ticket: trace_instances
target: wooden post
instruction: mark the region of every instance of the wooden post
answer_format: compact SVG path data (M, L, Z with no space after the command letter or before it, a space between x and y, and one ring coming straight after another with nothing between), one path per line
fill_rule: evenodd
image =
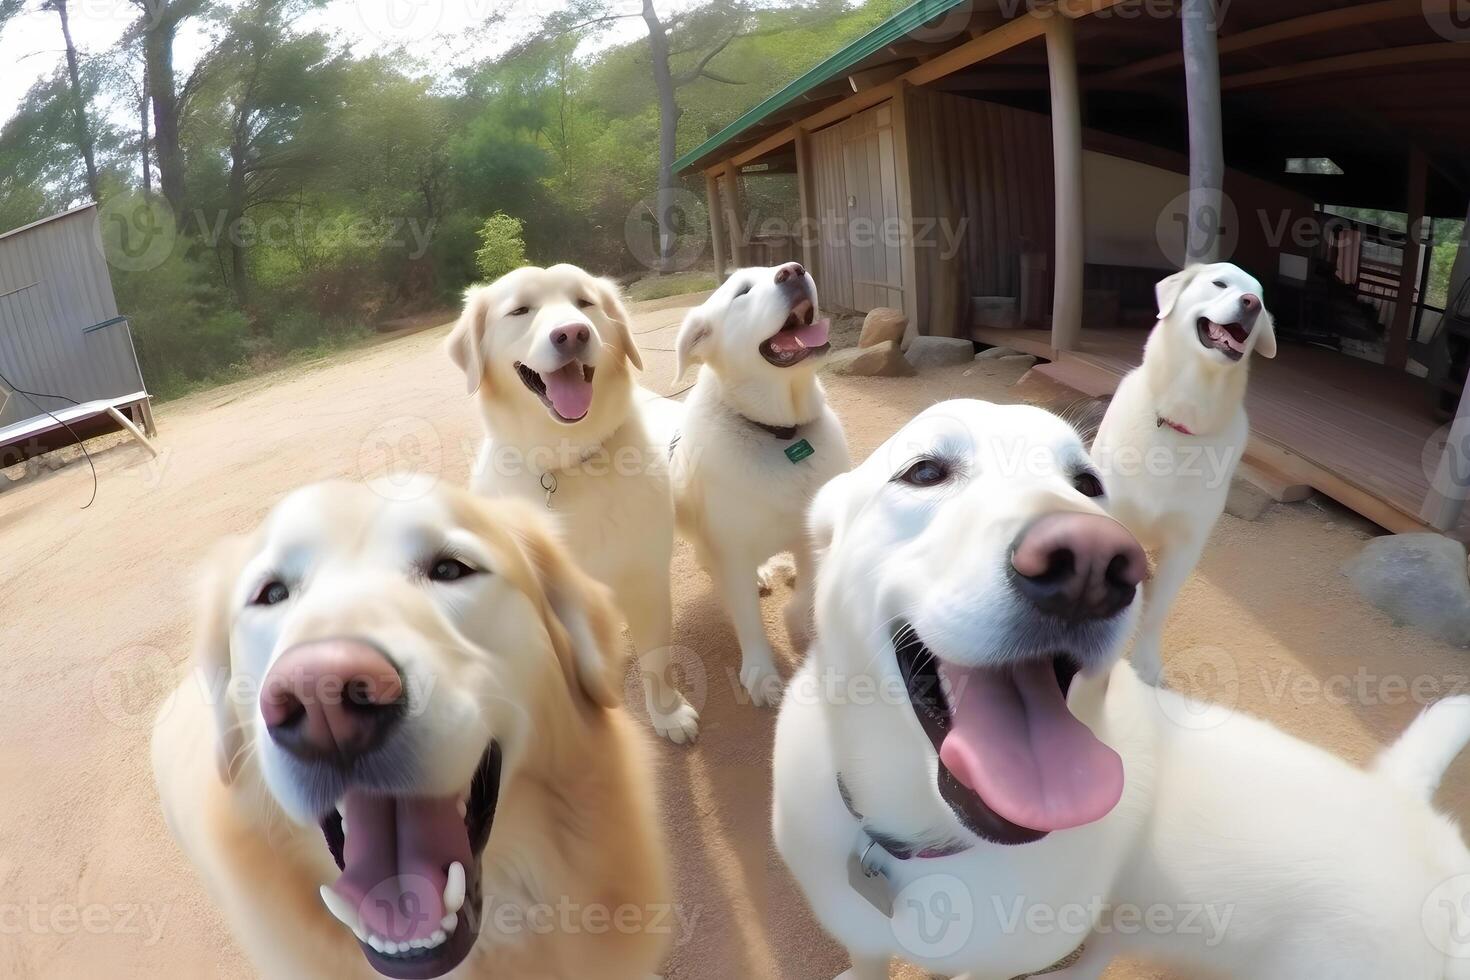
M903 309L912 333L934 333L932 323L927 330L919 319L915 230L908 128L908 107L909 83L899 79L892 103L892 136L894 148L897 190L897 206L901 237L900 248L902 266L900 280L903 285ZM955 336L969 338L968 321L955 325Z
M738 268L749 265L744 219L744 204L740 186L740 167L732 161L727 161L725 169L725 185L726 218L730 237L732 266Z
M712 247L717 279L723 281L727 270L726 253L728 244L717 177L714 173L706 173L705 177Z
M802 263L812 274L817 281L821 282L822 272L818 267L819 245L821 230L819 219L815 214L815 188L813 182L814 175L809 134L805 129L797 127L794 143L796 152L800 226L798 230Z
M1427 497L1419 515L1425 522L1441 531L1450 531L1456 527L1470 497L1470 383L1462 393L1455 420L1452 425Z
M1385 363L1391 368L1402 370L1407 367L1410 333L1413 323L1414 295L1421 252L1421 237L1427 187L1427 157L1417 146L1410 149L1407 201L1408 230L1404 245L1393 320L1390 329L1385 355Z
M1047 17L1045 31L1050 85L1055 177L1055 258L1051 345L1057 351L1076 348L1081 328L1085 250L1085 213L1084 209L1081 104L1076 57L1074 21L1054 9Z
M1217 14L1214 0L1183 0L1181 10L1190 146L1190 194L1185 243L1186 263L1218 261L1224 212L1223 201L1224 168Z

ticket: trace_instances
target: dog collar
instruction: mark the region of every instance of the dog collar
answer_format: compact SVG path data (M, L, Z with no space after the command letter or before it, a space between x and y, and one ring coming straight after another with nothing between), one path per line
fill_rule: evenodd
M919 847L872 829L866 824L863 815L856 809L849 791L840 773L836 777L837 789L844 805L852 817L859 822L867 840L897 860L904 861L912 859L934 859L952 856L968 851L972 845L954 840ZM865 853L859 860L866 866L870 863Z
M1194 432L1186 426L1162 416L1157 416L1157 427L1164 427L1166 426L1179 433L1188 436L1195 436Z
M763 423L742 415L744 419L752 425L765 431L777 439L783 441L789 441L795 437L800 425L782 426L776 426Z

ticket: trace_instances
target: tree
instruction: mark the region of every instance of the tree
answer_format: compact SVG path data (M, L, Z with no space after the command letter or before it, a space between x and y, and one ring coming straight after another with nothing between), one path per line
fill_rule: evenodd
M174 47L180 25L186 20L204 12L208 0L130 0L140 10L141 16L134 29L143 40L144 74L153 111L155 153L162 194L181 220L185 210L185 159L180 137L181 123L195 80L192 76L181 89L177 85L173 63Z
M43 8L57 13L64 42L66 63L71 93L76 144L86 167L88 190L94 202L100 198L93 136L87 113L87 101L82 90L78 55L70 29L68 0L44 0Z

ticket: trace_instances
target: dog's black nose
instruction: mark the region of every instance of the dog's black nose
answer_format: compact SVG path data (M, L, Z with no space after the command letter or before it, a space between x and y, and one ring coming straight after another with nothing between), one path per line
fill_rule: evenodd
M775 282L778 284L786 283L789 279L800 279L806 275L806 271L802 265L796 262L792 262L781 266L777 269L775 276Z
M1045 515L1027 526L1014 542L1010 564L1017 590L1042 612L1063 619L1079 621L1109 618L1126 607L1133 599L1146 574L1147 560L1142 547L1129 531L1117 522L1102 515L1064 512Z

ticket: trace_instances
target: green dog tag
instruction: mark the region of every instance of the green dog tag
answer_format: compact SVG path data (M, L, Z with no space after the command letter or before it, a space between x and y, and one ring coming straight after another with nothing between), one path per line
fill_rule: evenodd
M802 439L785 448L784 453L792 463L797 463L813 455L815 451L807 439Z

